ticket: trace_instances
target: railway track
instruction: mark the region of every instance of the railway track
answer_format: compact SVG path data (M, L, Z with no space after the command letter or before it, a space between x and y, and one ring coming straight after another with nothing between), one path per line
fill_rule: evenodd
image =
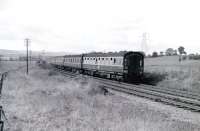
M138 85L130 84L122 82L115 81L106 79L88 76L86 76L96 81L98 81L99 85L100 85L105 88L114 90L122 92L129 94L135 95L141 97L150 99L155 101L160 102L178 107L194 111L199 112L200 112L200 95L194 92L189 92L181 90L169 88L165 88L154 86L146 85L142 84ZM71 77L76 77L78 74L71 73L61 70L57 70L66 76Z
M77 74L70 72L65 71L61 69L55 68L54 69L54 70L59 72L66 77L68 77L72 78L78 76L80 74Z

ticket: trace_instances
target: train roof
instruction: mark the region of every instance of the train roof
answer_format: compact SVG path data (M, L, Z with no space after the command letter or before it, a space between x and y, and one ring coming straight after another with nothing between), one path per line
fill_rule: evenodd
M66 55L63 57L82 57L82 54L77 54L79 55Z
M100 52L94 52L83 54L72 55L58 56L55 57L59 57L66 57L64 58L69 57L82 57L82 55L85 57L116 57L123 56L134 53L136 54L143 55L145 54L143 52L139 52L138 50L138 52L126 51L121 51L119 52L110 52L106 53Z
M125 51L121 51L119 52L110 52L106 53L98 52L94 52L86 54L83 55L86 57L112 57L125 56L127 54L132 53L136 53L141 55L145 55L144 54L143 52L135 52Z

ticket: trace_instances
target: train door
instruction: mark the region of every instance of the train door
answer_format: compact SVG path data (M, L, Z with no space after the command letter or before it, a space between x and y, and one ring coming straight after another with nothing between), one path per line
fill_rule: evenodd
M124 69L127 70L128 74L128 76L133 77L140 75L143 73L143 65L144 67L143 55L139 54L132 53L134 54L127 55L124 62L125 62L124 65Z

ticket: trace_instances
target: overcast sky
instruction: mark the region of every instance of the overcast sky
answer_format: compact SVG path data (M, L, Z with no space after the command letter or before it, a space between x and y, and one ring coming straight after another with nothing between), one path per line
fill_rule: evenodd
M200 4L198 1L188 0L0 0L0 48L4 49L25 50L24 38L31 38L31 49L33 50L60 51L82 53L92 51L108 51L131 50L144 50L149 52L166 50L167 47L177 48L181 45L185 47L187 52L200 52ZM146 37L144 40L144 33L146 33Z

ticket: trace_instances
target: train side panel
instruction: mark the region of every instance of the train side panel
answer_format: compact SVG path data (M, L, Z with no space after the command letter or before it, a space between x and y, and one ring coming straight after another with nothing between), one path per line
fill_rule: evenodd
M64 68L67 69L74 71L81 71L82 69L82 55L68 55L64 57Z
M58 57L53 57L49 59L48 60L47 62L53 65L62 66L64 61L64 57L62 56L56 56Z
M116 72L123 73L123 57L84 57L83 60L83 69L86 70L98 71L103 72Z

